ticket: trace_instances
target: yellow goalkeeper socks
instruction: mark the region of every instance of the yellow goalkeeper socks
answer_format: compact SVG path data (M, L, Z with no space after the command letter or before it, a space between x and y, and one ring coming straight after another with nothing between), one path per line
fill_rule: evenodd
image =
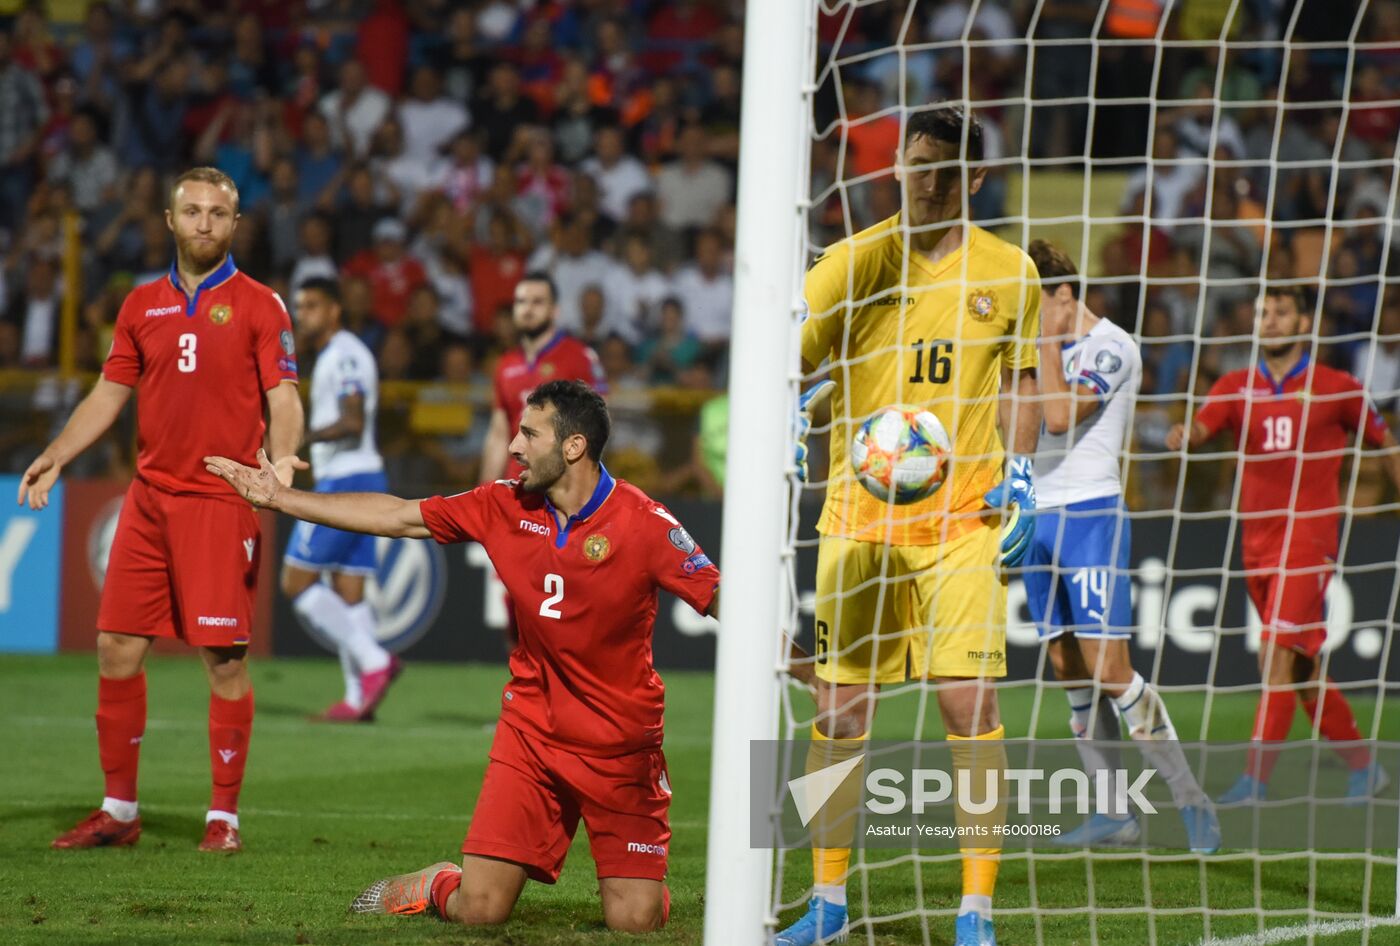
M974 846L966 841L960 845L962 856L962 887L963 899L959 913L976 912L988 917L998 874L1001 848L999 835L993 833L992 827L1005 822L1006 804L998 784L998 803L992 811L984 815L977 815L958 809L956 813L959 828L966 833L965 837L977 837L985 846ZM988 733L971 737L948 735L954 767L960 781L962 770L970 773L971 802L985 801L988 770L1004 771L1008 763L1003 743L1004 728L1000 726Z
M857 775L864 767L858 766L824 805L811 825L813 842L813 878L814 894L834 904L846 905L846 877L848 872L855 826L861 795L862 779ZM823 734L813 725L805 771L809 774L846 761L865 751L869 733L853 739L832 739Z

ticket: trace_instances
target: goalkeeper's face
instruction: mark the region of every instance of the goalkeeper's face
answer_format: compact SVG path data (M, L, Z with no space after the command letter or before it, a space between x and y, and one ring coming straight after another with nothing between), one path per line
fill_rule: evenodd
M920 135L905 144L896 176L902 181L904 210L912 226L927 226L956 221L963 216L963 165L959 160L960 145ZM986 174L986 168L968 168L967 198L979 191Z

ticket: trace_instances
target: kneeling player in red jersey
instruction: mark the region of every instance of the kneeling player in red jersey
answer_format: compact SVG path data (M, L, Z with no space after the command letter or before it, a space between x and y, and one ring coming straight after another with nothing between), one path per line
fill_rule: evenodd
M264 457L259 471L220 457L207 458L208 467L252 502L315 523L368 534L483 543L515 603L520 629L484 781L464 844L462 867L446 862L374 883L352 903L355 911L411 914L433 909L444 919L473 925L507 921L527 879L554 883L581 819L587 827L607 924L614 929L641 933L664 925L670 896L664 884L671 833L668 817L670 791L662 749L664 687L651 662L652 634L659 588L673 592L701 613L717 614L719 572L676 519L634 486L612 478L599 460L611 427L603 398L579 381L551 381L532 391L509 451L521 468L518 480L497 481L454 496L411 501L383 494L322 494L286 489Z
M1321 674L1319 655L1326 636L1324 595L1337 561L1341 504L1338 487L1341 463L1358 433L1366 445L1381 449L1387 475L1400 488L1400 459L1395 438L1367 400L1362 385L1351 375L1311 361L1307 347L1311 324L1301 289L1276 287L1266 290L1258 323L1260 362L1255 368L1230 372L1218 380L1192 422L1189 446L1202 446L1227 426L1238 439L1243 455L1240 507L1246 587L1263 625L1259 664L1263 686L1244 775L1218 801L1232 803L1264 798L1278 754L1266 746L1286 739L1300 695L1308 723L1329 740L1358 743L1362 738L1343 692ZM1347 797L1359 803L1380 790L1389 779L1362 745L1338 749L1351 771ZM1169 449L1180 449L1186 437L1184 425L1176 425L1166 438Z

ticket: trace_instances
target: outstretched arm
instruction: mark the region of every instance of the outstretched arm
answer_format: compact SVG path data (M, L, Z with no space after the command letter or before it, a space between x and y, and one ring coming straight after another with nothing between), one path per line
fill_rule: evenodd
M38 510L45 508L49 495L64 466L101 436L113 423L130 397L131 387L99 377L95 386L77 407L59 435L33 462L22 476L16 503L23 505L27 498L30 509Z
M299 519L344 530L390 537L429 538L431 534L424 524L419 500L408 500L382 493L315 493L298 490L282 485L276 467L269 461L265 451L259 450L258 457L260 468L254 469L222 457L204 457L209 472L222 478L253 505L280 511Z
M302 441L304 426L304 413L297 385L285 380L266 392L269 417L267 440L269 449L276 458L275 465L280 482L285 486L290 486L296 470L306 470L309 465L297 457L296 453Z

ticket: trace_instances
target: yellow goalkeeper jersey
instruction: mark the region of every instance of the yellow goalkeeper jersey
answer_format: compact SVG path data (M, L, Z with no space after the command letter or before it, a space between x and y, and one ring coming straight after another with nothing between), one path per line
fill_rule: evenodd
M919 252L906 252L898 214L833 246L809 269L804 286L808 313L801 330L802 358L810 368L830 360L830 376L837 384L831 400L830 469L825 502L817 528L822 534L901 545L935 545L967 533L982 521L983 495L1003 478L1004 454L997 413L1002 368L1028 369L1038 365L1040 283L1034 264L1021 249L980 228L969 226L961 248L933 265ZM866 418L890 405L934 412L948 432L954 451L942 489L923 501L902 506L889 505L861 487L848 462L850 441Z

